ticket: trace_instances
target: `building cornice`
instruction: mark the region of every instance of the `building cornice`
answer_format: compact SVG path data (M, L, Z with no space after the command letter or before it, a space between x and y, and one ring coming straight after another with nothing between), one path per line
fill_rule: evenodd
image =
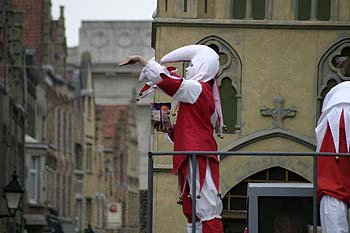
M350 21L315 21L281 20L251 20L229 19L199 19L177 18L155 18L152 23L153 26L171 26L178 25L182 27L207 27L230 28L261 28L268 29L272 28L285 29L313 29L336 30L349 30L350 25Z
M230 19L203 19L181 18L155 18L152 22L152 33L151 46L155 49L156 31L156 27L166 26L170 26L174 27L178 26L182 28L185 27L192 27L215 28L226 28L267 29L295 29L306 30L304 29L313 30L349 30L350 25L350 21L316 21L308 20L310 21L287 20L252 20Z

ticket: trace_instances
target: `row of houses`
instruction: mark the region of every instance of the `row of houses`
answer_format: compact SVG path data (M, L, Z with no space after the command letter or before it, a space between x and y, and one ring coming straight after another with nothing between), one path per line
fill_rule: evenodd
M53 20L51 14L51 0L0 0L0 159L0 185L5 187L14 171L18 176L18 180L25 190L22 201L14 217L7 217L6 200L0 200L0 210L6 217L0 219L0 232L80 232L92 230L96 232L139 232L139 223L138 206L139 200L136 128L134 116L135 103L131 102L127 106L108 108L96 106L91 55L88 51L81 53L79 65L67 66L67 47L66 42L64 8L61 6L59 19ZM114 116L109 122L104 121L110 113Z

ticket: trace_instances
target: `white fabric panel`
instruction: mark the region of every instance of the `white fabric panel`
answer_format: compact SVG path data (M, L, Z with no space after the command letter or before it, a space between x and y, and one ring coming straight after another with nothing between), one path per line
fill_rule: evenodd
M342 103L344 104L339 104L327 109L327 111L323 113L322 114L318 122L318 124L315 130L316 134L317 142L317 150L318 152L320 148L327 128L327 122L329 125L331 130L335 148L337 153L339 152L339 129L340 119L342 111L344 112L344 118L346 137L346 141L349 149L350 141L350 105L346 104Z
M350 126L350 106L349 108L350 100L350 81L346 81L340 83L331 89L327 94L324 100L322 108L322 114L315 129L317 141L317 151L319 151L325 133L327 128L327 121L330 126L336 151L337 153L339 150L339 125L341 113L344 109L344 119L345 123L346 139L348 147L349 149L350 141L350 130L348 126Z
M198 81L190 80L183 80L180 87L173 97L174 100L186 103L194 104L198 98L202 91L202 87L201 85Z
M346 136L347 148L350 148L350 107L349 105L345 107L344 110L345 132Z
M323 113L327 111L330 108L336 105L343 103L350 103L350 81L346 81L338 84L329 91L326 96L323 103L322 110Z
M194 232L198 233L202 233L202 222L196 222L196 231ZM192 223L187 223L187 233L192 233Z
M199 172L199 168L197 163L196 186L196 196L200 194L200 199L196 198L196 214L199 219L203 221L211 220L217 218L221 219L221 214L223 207L222 202L220 198L217 194L218 194L218 190L216 188L212 178L210 167L207 161L206 175L202 189L202 190L199 194L200 185ZM187 179L190 187L190 193L192 193L192 175L193 173L191 163L192 165L192 158L190 158L189 163L189 171Z
M316 128L315 127L316 139L317 147L316 151L319 152L322 144L325 133L327 128L327 124L328 122L326 117L321 117Z
M345 203L333 197L326 195L324 195L321 200L320 207L320 217L321 221L322 233L349 233L349 228L347 220L347 207Z
M327 115L327 117L329 125L332 135L335 148L337 154L339 151L339 126L341 114L341 109L334 107L332 107L332 111L330 111Z

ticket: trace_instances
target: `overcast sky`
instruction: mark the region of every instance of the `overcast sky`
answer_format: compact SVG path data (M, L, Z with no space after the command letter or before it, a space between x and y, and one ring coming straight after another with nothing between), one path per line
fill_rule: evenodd
M152 20L152 14L156 7L156 0L52 0L52 15L55 20L59 17L60 6L63 5L65 8L64 12L66 21L65 20L66 29L67 43L69 47L77 46L79 42L79 30L82 20Z

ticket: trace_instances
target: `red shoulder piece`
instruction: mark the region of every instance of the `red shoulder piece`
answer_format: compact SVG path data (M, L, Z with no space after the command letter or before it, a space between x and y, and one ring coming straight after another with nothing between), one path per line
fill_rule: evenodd
M164 80L158 83L157 82L157 86L161 89L167 94L172 97L177 91L180 87L181 84L183 80L181 79L179 79L171 78L164 74L160 74L160 76Z

